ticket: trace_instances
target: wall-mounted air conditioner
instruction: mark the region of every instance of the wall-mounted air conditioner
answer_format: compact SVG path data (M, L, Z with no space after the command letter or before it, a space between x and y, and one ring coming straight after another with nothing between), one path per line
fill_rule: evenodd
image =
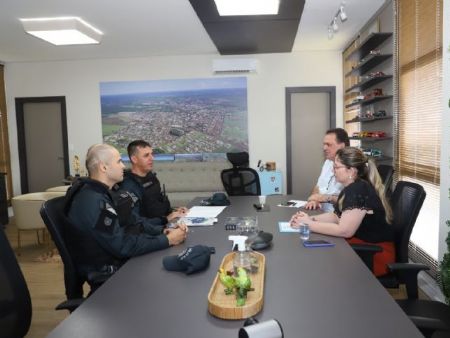
M258 61L255 59L246 58L248 59L228 58L220 59L213 60L213 70L214 74L222 74L243 73L255 73L257 70Z

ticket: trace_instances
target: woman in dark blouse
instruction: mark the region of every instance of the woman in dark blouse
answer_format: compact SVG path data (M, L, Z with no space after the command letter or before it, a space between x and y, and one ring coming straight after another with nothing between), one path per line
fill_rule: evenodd
M336 204L334 213L327 213L312 217L303 212L296 213L291 220L291 226L297 228L301 222L309 224L311 231L328 235L346 238L349 243L375 243L383 248L382 252L376 254L374 258L374 274L378 276L388 273L386 265L395 261L394 234L393 228L390 224L392 217L392 212L384 193L384 187L374 162L366 157L359 148L348 147L337 151L334 166L334 174L336 178L344 187L339 196Z

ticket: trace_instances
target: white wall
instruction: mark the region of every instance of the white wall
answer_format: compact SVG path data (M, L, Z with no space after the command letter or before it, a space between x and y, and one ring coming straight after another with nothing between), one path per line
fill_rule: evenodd
M450 144L450 60L450 29L444 29L443 36L443 114L442 118L441 161L440 180L441 184L440 195L440 220L439 243L439 260L442 260L443 255L447 252L447 247L445 240L450 229L446 224L446 220L450 220L450 150L449 144ZM443 27L449 27L450 23L450 1L444 1L443 6Z
M81 155L83 161L87 149L91 144L102 142L99 82L112 81L194 78L205 78L212 77L212 60L220 56L214 55L199 55L195 56L166 56L146 58L90 60L76 61L29 63L7 63L5 67L5 76L14 194L20 194L20 186L15 105L15 97L66 96L69 147L69 153L71 160L75 154ZM259 59L259 70L257 74L248 75L248 97L249 149L251 165L255 166L258 159L276 161L279 168L284 172L286 167L285 122L285 87L318 86L336 86L337 125L342 127L342 73L341 52L311 52L280 54L268 54L251 56Z

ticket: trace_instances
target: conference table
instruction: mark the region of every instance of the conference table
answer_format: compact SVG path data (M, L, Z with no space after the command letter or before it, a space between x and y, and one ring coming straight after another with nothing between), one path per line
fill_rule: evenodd
M403 337L408 338L423 337L388 293L374 277L344 239L312 234L310 239L326 239L334 243L335 247L306 248L302 245L298 233L279 233L278 221L287 221L297 209L277 206L280 202L288 201L292 196L268 196L267 203L270 207L269 212L257 212L253 205L259 198L251 196L230 197L231 205L220 214L218 223L213 226L191 228L185 244L131 259L73 313L56 327L47 337L85 338L165 337L172 338L193 337L226 338L238 336L239 328L243 326L244 320L223 320L208 314L207 296L222 259L231 249L232 244L227 237L237 232L225 230L225 218L235 216L257 216L260 229L273 233L273 243L271 248L260 252L266 256L264 303L262 311L255 316L260 322L275 318L281 323L285 337L325 338L329 337L340 338ZM214 246L217 252L212 256L209 268L196 274L186 275L181 272L166 271L162 265L163 257L181 252L186 247L199 244Z

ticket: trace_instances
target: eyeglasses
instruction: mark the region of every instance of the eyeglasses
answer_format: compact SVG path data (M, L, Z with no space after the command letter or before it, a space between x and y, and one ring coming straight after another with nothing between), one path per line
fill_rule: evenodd
M347 167L343 165L339 166L333 165L333 170L336 170L341 168L345 168Z

